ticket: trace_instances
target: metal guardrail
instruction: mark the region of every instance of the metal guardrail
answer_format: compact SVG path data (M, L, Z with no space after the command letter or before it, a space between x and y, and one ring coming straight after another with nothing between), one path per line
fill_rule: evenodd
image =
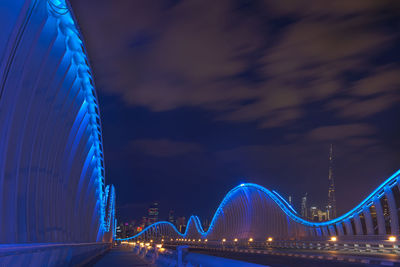
M187 245L194 248L201 248L244 249L260 249L283 248L297 249L314 250L334 250L343 251L366 252L393 254L400 254L400 251L398 242L393 243L388 241L367 241L361 242L359 241L355 242L345 241L341 242L339 241L335 242L324 240L326 241L287 241L265 242L224 242L222 245L221 242L167 242L164 244L173 246L180 245Z

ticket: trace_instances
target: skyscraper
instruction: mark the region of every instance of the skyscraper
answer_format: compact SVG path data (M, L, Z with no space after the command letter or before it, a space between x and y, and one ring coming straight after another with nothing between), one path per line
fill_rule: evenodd
M309 217L311 221L319 221L318 216L318 208L315 206L311 206L310 209L310 215Z
M142 220L141 225L140 225L143 229L149 225L149 221L148 217L144 216L143 215Z
M186 218L184 217L178 217L176 223L178 225L176 225L179 231L182 233L185 231L186 227Z
M334 173L333 174L334 163L333 146L331 143L330 147L329 156L329 165L328 180L329 184L328 191L328 199L327 212L328 218L329 220L335 218L336 218L336 203L335 192Z
M148 216L149 224L152 224L158 221L159 210L158 206L159 206L158 202L154 202L151 206L148 211Z
M316 206L312 206L311 208L310 206L310 210L309 219L312 221L319 222L326 221L327 219L327 211L318 209Z
M174 210L170 210L169 212L168 219L169 222L175 225L175 223Z
M308 217L307 204L307 193L304 193L306 194L302 197L301 204L301 214L303 218L307 218Z

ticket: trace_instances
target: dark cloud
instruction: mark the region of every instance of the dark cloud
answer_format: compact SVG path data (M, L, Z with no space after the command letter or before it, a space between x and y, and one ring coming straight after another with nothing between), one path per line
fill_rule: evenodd
M352 102L344 108L338 112L342 117L351 118L362 118L379 113L380 112L391 107L396 104L400 102L400 95L396 94L387 94L375 98L357 101Z
M378 92L387 90L386 86L371 88L369 81L390 78L394 82L398 82L395 76L397 71L381 69L378 74L366 71L375 67L369 61L388 47L397 33L377 26L387 18L385 11L394 6L373 1L334 1L328 4L315 1L306 5L298 1L283 1L279 3L272 1L254 1L255 8L264 8L265 14L250 16L236 7L235 2L226 0L208 4L203 1L183 1L171 7L161 1L120 1L111 4L110 9L101 20L91 17L109 7L108 1L81 1L77 6L91 5L91 14L82 16L82 23L92 30L87 32L89 40L94 36L101 36L105 39L90 43L90 52L94 62L100 88L106 92L118 95L129 105L146 107L154 111L164 111L190 106L202 109L224 111L215 118L230 121L257 121L261 127L282 127L306 115L307 105L316 101L327 100L327 106L332 96L349 93L355 95L372 90ZM393 105L395 101L381 101L375 109L369 109L367 114L364 107L373 104L361 98L352 97L353 109L338 114L357 118L375 114ZM271 17L292 16L292 22L272 34L265 13ZM260 80L256 83L236 78L253 66L257 66L255 70ZM353 71L365 72L352 89L345 78L346 74ZM243 106L244 100L252 103Z
M399 92L400 88L400 68L391 65L387 66L380 67L372 71L370 75L364 78L357 81L354 85L350 93L357 96L371 96L379 94L385 94L389 93L394 94Z
M383 4L373 0L355 0L350 2L345 0L341 0L331 1L327 3L316 0L308 1L308 5L304 5L304 2L296 0L283 0L278 3L271 1L265 1L264 3L266 8L273 11L271 13L278 15L276 16L288 15L292 15L308 17L333 16L338 16L349 15L362 12L364 13L369 11L372 12L376 11L376 8L383 5Z
M372 135L376 134L376 130L372 127L367 124L347 124L343 125L336 125L319 127L314 129L306 135L311 139L323 141L333 141L345 139L347 138L358 137L372 136Z

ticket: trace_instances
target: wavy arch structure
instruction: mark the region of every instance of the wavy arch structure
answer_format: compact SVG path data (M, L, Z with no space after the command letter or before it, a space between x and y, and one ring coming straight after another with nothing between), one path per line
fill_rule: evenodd
M69 4L63 0L3 0L0 6L0 178L0 244L24 244L47 243L70 244L108 243L112 241L115 224L114 220L115 190L113 186L106 186L103 155L101 122L97 98L91 70L82 37Z
M169 222L158 222L149 226L135 236L118 240L153 239L169 238L176 239L206 239L210 241L220 241L224 239L230 239L247 240L252 238L256 241L265 241L267 237L271 237L275 240L317 240L326 239L332 236L339 236L343 239L350 239L359 236L370 237L376 239L384 239L388 235L399 235L400 195L399 185L400 173L399 170L377 188L358 205L348 212L339 217L332 220L321 222L312 222L301 217L276 191L272 191L258 185L249 183L239 185L230 191L221 202L215 213L208 229L204 230L197 216L191 216L188 221L186 229L184 233L179 232L174 225Z

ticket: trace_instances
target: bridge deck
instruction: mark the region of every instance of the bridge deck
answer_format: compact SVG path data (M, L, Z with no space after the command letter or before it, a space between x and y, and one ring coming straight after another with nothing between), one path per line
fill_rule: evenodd
M121 267L149 267L153 265L151 265L147 263L142 259L134 253L132 252L132 248L126 247L116 247L112 249L95 263L94 266L97 267L122 266Z

